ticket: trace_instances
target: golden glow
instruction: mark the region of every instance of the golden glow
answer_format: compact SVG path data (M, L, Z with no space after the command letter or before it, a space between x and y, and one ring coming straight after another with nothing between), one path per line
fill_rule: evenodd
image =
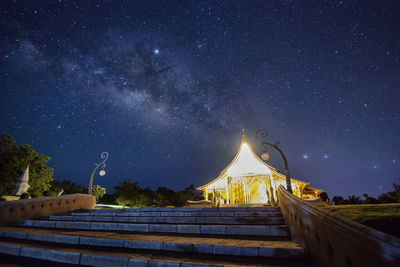
M245 176L266 175L270 175L271 171L268 167L258 160L252 152L248 144L244 142L241 147L240 151L232 165L227 169L226 174L229 177L241 177Z
M224 170L220 174L217 178L198 189L203 191L206 200L219 199L218 203L227 204L238 204L242 203L247 204L265 204L276 205L277 201L277 190L280 185L286 186L286 177L275 169L267 164L257 156L246 142L245 136L243 132L242 141L239 150L231 164ZM294 194L300 197L305 197L304 191L308 183L297 180L291 179ZM263 154L262 157L264 160L268 160L269 154ZM308 191L317 192L318 189L308 188Z

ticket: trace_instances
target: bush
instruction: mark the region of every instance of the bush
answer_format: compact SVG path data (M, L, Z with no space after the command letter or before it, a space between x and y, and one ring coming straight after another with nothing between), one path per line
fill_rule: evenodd
M119 205L123 206L125 209L125 207L130 205L131 204L131 200L122 195L122 196L117 197L116 199L116 203Z
M0 199L0 203L2 201L7 201L5 198L1 197Z
M28 193L23 193L20 197L20 199L29 199L30 198L30 194Z
M104 204L115 205L116 203L116 199L114 195L109 194L105 194L104 196L99 199L99 203Z
M44 193L43 191L43 196L47 197L56 196L57 196L57 193L53 191L45 191Z
M91 194L96 198L96 202L106 194L106 188L104 188L98 185L93 185Z

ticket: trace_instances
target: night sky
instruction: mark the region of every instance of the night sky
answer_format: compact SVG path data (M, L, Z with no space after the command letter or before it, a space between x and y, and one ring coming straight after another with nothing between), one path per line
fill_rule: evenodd
M198 186L213 180L232 160L239 146L242 127L257 154L261 154L255 135L257 129L266 128L270 131L269 141L280 141L282 150L286 153L292 178L310 182L311 186L326 190L329 196L367 193L374 196L392 190L392 182L400 183L400 1L392 1L95 1L17 1L0 2L0 134L10 134L20 143L29 143L37 151L52 158L48 163L55 171L55 180L67 179L87 186L95 163L100 161L100 152L109 151L105 177L96 176L94 183L106 187L109 193L121 180L130 179L155 189L160 185L180 190L192 183ZM272 152L269 164L283 170L280 155Z

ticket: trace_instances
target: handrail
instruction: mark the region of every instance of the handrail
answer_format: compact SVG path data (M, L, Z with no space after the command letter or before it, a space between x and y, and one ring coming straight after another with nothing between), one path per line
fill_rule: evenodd
M291 194L281 185L278 190L279 205L291 232L293 239L303 246L312 257L317 265L326 266L394 266L400 264L400 239L345 218Z

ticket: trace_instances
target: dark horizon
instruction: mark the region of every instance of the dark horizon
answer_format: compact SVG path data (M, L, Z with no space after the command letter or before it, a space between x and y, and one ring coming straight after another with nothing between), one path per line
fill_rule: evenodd
M292 178L309 182L311 187L323 189L331 196L368 193L371 197L392 190L392 183L400 183L400 63L399 1L336 1L330 2L278 1L259 2L189 1L183 3L172 1L92 1L88 2L70 1L48 2L8 1L0 3L2 9L0 36L0 89L0 134L9 134L20 143L28 143L37 151L52 158L47 165L54 168L56 181L69 180L87 186L95 163L101 162L100 152L109 151L105 177L96 176L94 182L113 192L115 186L126 178L136 181L143 187L155 189L159 186L180 190L191 184L202 185L214 179L233 159L240 143L242 128L246 129L246 136L256 153L261 154L255 135L258 129L268 129L270 142L279 141L288 159ZM272 151L270 164L283 172L282 159Z

